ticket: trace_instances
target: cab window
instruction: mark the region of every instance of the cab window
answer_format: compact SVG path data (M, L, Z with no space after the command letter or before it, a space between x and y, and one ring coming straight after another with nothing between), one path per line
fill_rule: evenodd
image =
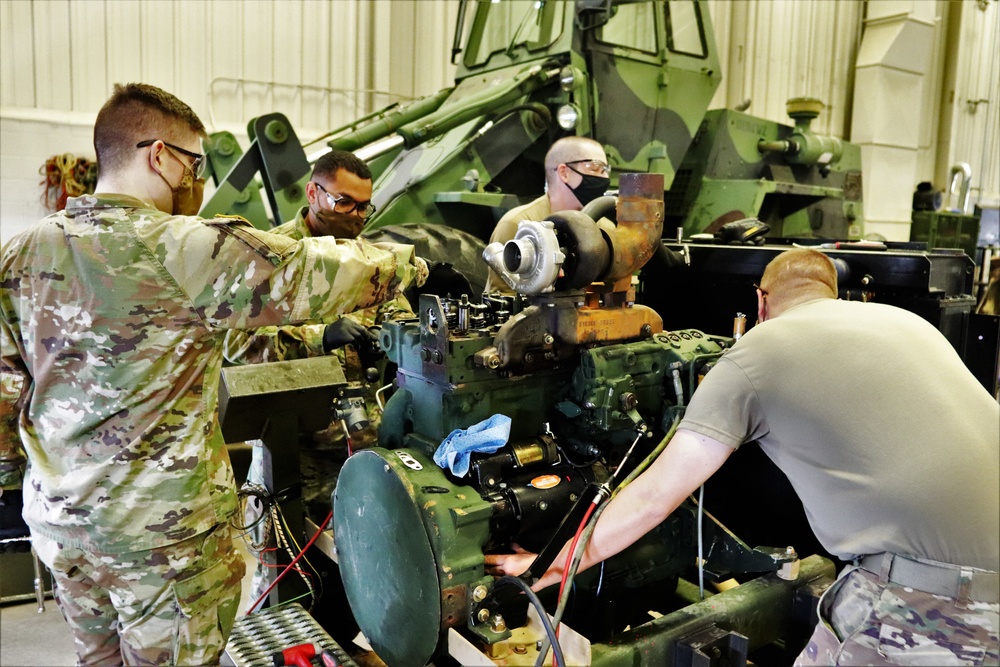
M601 27L599 41L610 45L628 48L653 54L657 53L658 49L656 34L655 9L655 2L637 2L626 4L619 4L614 7L614 13L606 24Z
M694 0L668 0L666 8L667 14L666 18L668 49L673 52L704 58L708 54L700 8Z
M513 55L517 49L526 49L530 52L546 48L558 39L561 34L566 3L554 0L497 0L479 2L474 26L463 61L468 68L484 64L495 54L505 52Z

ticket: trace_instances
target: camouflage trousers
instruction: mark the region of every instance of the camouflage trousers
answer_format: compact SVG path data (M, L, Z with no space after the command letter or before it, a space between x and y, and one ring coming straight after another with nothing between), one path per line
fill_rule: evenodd
M795 666L828 665L860 666L873 665L922 665L940 667L951 665L997 665L1000 658L998 603L964 601L924 592L889 582L880 583L878 575L853 566L844 569L839 578L824 594L819 605L820 619L810 640L795 662Z
M147 551L119 554L102 554L64 546L46 537L33 535L32 540L38 556L52 571L56 584L54 592L57 603L73 634L79 665L218 665L234 623L239 604L245 561L232 540L232 530L228 524L220 524L214 529L178 543Z

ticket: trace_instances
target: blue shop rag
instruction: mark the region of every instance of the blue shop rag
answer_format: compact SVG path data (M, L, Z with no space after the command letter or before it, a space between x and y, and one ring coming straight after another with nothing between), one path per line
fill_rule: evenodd
M511 427L511 418L502 414L495 415L466 429L456 429L445 438L434 454L433 458L436 464L443 468L449 468L457 477L463 477L468 473L472 452L494 453L508 441Z

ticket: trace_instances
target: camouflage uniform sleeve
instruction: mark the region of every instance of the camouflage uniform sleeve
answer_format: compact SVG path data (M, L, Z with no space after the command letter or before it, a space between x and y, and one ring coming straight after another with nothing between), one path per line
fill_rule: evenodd
M420 287L425 284L429 274L429 268L426 260L413 254L413 261L415 265L415 277L410 284ZM409 257L413 250L413 246L388 242L380 242L372 244L376 247L390 251L397 255L397 257L405 261Z
M384 304L379 307L375 321L375 325L380 325L384 322L402 319L411 318L415 316L413 309L411 305L404 295L399 295L392 301Z
M257 230L245 222L229 219L202 220L167 217L147 231L145 241L168 274L189 297L196 312L206 326L217 329L252 329L328 319L334 316L385 302L426 276L426 264L416 256L412 246L389 244L379 247L360 239L309 238L299 241Z
M30 385L30 379L14 341L12 326L8 321L6 307L0 317L0 347L2 354L0 358L0 489L21 489L26 460L19 433L20 412Z
M227 332L224 343L223 354L226 361L232 364L247 364L291 360L324 355L323 337L326 324L307 324L300 326L262 327L252 331L232 330Z

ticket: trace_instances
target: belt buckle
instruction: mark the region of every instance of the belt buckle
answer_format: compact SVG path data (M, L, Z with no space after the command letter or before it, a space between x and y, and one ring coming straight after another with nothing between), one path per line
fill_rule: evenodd
M959 601L966 602L971 599L972 589L973 571L963 568L959 572L959 584L956 597Z

